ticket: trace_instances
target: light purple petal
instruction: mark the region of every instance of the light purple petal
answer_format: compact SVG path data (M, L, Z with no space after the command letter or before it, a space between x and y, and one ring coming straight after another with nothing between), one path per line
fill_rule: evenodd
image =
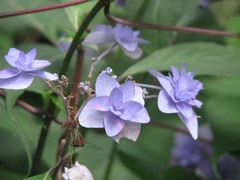
M27 72L27 74L29 74L33 76L34 76L47 80L54 81L52 80L57 80L58 78L58 76L54 74L44 71L40 70L36 70L38 71Z
M109 101L109 97L107 96L98 96L100 97L96 97L91 100L91 101L93 105L92 107L97 110L100 111L105 111L105 112L109 110L110 103Z
M176 104L176 107L179 112L187 119L188 119L192 118L195 114L191 105L184 103L180 103Z
M178 67L172 66L171 69L174 79L176 79L176 81L179 77L180 76L179 71L177 68Z
M133 141L136 141L140 133L141 129L141 124L137 123L127 122L126 123L123 129L120 133L113 137L114 140L119 143L120 139L124 137Z
M10 48L7 55L10 56L15 57L17 59L18 58L21 51L15 48Z
M131 118L143 108L143 106L137 102L133 101L129 101L124 103L122 108L124 108L121 116L120 117L125 120L131 120Z
M161 90L158 96L158 106L159 110L165 113L177 113L178 111L177 107L176 109L176 105L175 103L167 93L165 90Z
M202 102L196 99L192 99L188 101L188 105L189 104L192 106L196 106L197 108L201 108L202 104Z
M145 102L143 96L143 91L141 87L137 86L135 86L135 95L133 99L131 100L134 101L135 101L139 103L144 106Z
M139 123L148 123L150 120L149 114L148 113L146 109L146 108L143 107L143 108L134 115L129 121Z
M198 136L198 128L197 115L196 117L195 113L191 116L193 117L187 118L183 115L184 114L179 113L178 114L180 118L183 122L189 131L191 135L193 138L194 139L196 140Z
M132 52L136 51L136 50L138 47L138 43L136 42L120 42L122 41L118 42L120 46L126 50L127 51Z
M117 116L113 114L110 111L104 118L104 124L105 130L107 135L111 137L115 136L124 128L125 122L125 121L121 119Z
M137 38L138 43L141 44L149 44L149 41L146 40L141 38Z
M126 82L122 84L119 88L119 90L120 88L123 94L123 102L129 101L133 99L135 94L135 86L133 82L131 81L126 81Z
M82 43L84 45L97 45L101 44L114 43L115 41L113 37L113 32L111 31L106 32L100 31L96 31L91 33L86 37Z
M19 67L20 68L24 67L24 65L27 65L26 58L25 54L22 52L20 52L18 60L16 63Z
M109 99L111 105L115 106L113 107L119 107L117 106L122 105L123 101L123 95L122 91L118 88L115 88L111 91Z
M106 114L107 113L103 112L97 110L93 108L94 106L93 101L94 100L90 99L83 108L80 112L78 119L80 125L87 128L103 128L104 126L104 122L103 124L104 118L104 117Z
M7 68L0 71L0 79L4 79L14 77L20 74L22 72L15 68Z
M34 77L26 74L21 74L19 75L11 78L5 79L0 79L0 88L5 89L16 89L14 90L20 89L24 89L30 86L34 79Z
M34 48L31 50L26 54L27 64L33 63L36 57L36 48Z
M51 63L47 60L35 60L30 66L29 65L27 70L30 71L34 70L38 70L42 69L51 65Z
M95 87L96 91L96 96L109 96L112 90L115 88L120 86L116 79L115 79L104 73L100 73L96 81Z
M132 51L128 51L124 49L121 49L124 51L125 55L126 55L131 58L133 59L137 59L140 58L143 52L141 48L137 48L136 50L131 52Z

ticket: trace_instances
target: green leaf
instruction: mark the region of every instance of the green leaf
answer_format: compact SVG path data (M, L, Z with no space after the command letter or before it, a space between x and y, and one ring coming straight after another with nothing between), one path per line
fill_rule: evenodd
M198 75L236 75L240 74L240 63L239 59L240 57L240 53L239 49L233 48L212 43L198 42L193 43L186 43L173 46L161 49L156 51L152 54L129 68L122 74L120 78L123 78L129 75L133 75L138 73L142 73L147 71L150 69L156 69L162 71L168 71L172 65L180 66L184 63L187 64L187 68L193 72Z
M22 95L23 94L23 90L6 90L6 107L9 112L15 104L18 97Z
M47 174L49 173L45 173L41 174L24 179L26 180L52 180L52 178Z
M240 137L239 135L240 123L239 119L240 115L239 106L240 108L240 77L215 78L209 78L204 80L205 88L203 92L204 102L203 109L203 118L209 121L211 125L213 131L214 137L214 150L215 156L219 155L224 152L232 151L240 149Z

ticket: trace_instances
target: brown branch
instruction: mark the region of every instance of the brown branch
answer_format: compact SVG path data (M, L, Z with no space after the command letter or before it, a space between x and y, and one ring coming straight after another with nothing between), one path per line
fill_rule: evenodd
M182 133L186 135L191 136L189 132L184 129L174 126L164 123L160 122L151 121L150 124L151 125L155 127L166 129L170 130L170 131ZM211 141L211 140L199 136L198 139L198 140L203 142L205 143L209 143L210 145Z
M71 93L72 97L73 96L71 104L73 106L77 106L77 103L79 99L79 90L78 86L80 82L82 79L83 68L84 58L84 51L80 45L77 50L77 58L76 62L75 71L73 79L73 83Z
M83 3L88 2L87 0L71 0L73 1L66 2L50 5L44 7L28 9L14 11L12 12L8 12L0 13L0 19L3 18L18 16L23 15L36 13L41 12L53 10L67 7L72 6Z
M186 33L193 33L206 35L213 36L220 36L227 37L240 38L240 33L236 33L224 31L215 30L198 28L190 27L183 27L171 26L154 24L141 22L137 22L132 20L125 19L117 17L114 16L110 14L109 9L110 9L110 5L106 5L104 11L106 17L111 21L115 23L118 23L135 27L142 28L152 29L156 30L171 31Z

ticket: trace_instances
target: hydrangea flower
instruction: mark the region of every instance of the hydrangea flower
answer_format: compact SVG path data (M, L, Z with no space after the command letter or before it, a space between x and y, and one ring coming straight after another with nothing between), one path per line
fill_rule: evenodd
M63 179L66 180L94 180L92 175L90 171L86 166L82 165L77 162L76 162L74 166L71 168L66 168L65 166L64 171L64 173L62 175Z
M166 76L162 74L155 70L150 70L150 73L157 78L161 85L162 89L158 96L158 106L159 110L165 113L177 113L180 118L186 126L194 139L197 139L198 133L198 126L197 117L192 107L193 106L200 108L202 104L196 97L199 91L203 89L203 84L199 81L194 79L194 73L185 71L187 66L183 65L180 71L175 67L172 67L172 75Z
M141 88L135 85L133 81L127 81L121 85L119 84L117 80L110 76L106 73L102 72L97 78L95 86L96 93L96 97L89 100L84 107L80 110L79 121L80 125L87 128L105 128L106 134L111 137L117 142L123 137L136 141L140 133L141 123L148 123L150 120L148 113L144 106L143 92Z
M138 31L133 31L131 27L120 25L122 24L118 24L113 28L109 25L97 25L96 27L96 31L89 34L85 39L82 44L85 45L98 45L107 44L111 43L116 44L121 48L126 55L134 59L135 59L139 58L142 54L143 50L137 46L140 44L146 44L149 42L137 36L141 33Z
M0 88L7 89L24 89L30 86L34 79L34 77L39 77L43 79L50 80L54 80L58 79L57 75L52 74L48 72L41 70L42 69L50 65L51 64L49 61L45 60L37 60L35 59L36 55L36 50L35 48L31 50L27 53L26 54L23 52L19 50L14 48L10 48L7 55L6 54L5 58L9 65L13 66L0 71Z
M187 169L194 170L196 174L203 178L204 179L215 179L213 171L211 165L211 156L213 152L213 147L208 143L195 141L190 137L184 134L180 133L176 133L175 140L175 145L172 150L171 155L171 161L173 165L177 165ZM206 139L210 141L212 140L212 133L208 125L204 125L199 128L199 134Z

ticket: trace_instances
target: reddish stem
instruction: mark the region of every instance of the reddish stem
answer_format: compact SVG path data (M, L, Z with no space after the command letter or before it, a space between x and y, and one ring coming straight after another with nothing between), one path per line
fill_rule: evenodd
M192 33L208 35L213 36L218 36L229 37L240 38L240 33L236 33L224 31L215 30L198 28L190 27L182 27L162 25L147 23L142 22L138 22L131 20L116 17L110 14L109 9L109 5L106 5L104 10L105 14L105 15L109 20L115 22L113 23L118 23L131 26L140 28L144 28L158 30L171 31L187 33Z
M10 17L23 15L36 13L40 12L53 10L67 7L72 6L83 3L88 2L87 0L72 0L72 1L60 3L46 6L38 8L27 9L14 11L12 12L8 12L0 13L0 19L3 18L5 18Z

